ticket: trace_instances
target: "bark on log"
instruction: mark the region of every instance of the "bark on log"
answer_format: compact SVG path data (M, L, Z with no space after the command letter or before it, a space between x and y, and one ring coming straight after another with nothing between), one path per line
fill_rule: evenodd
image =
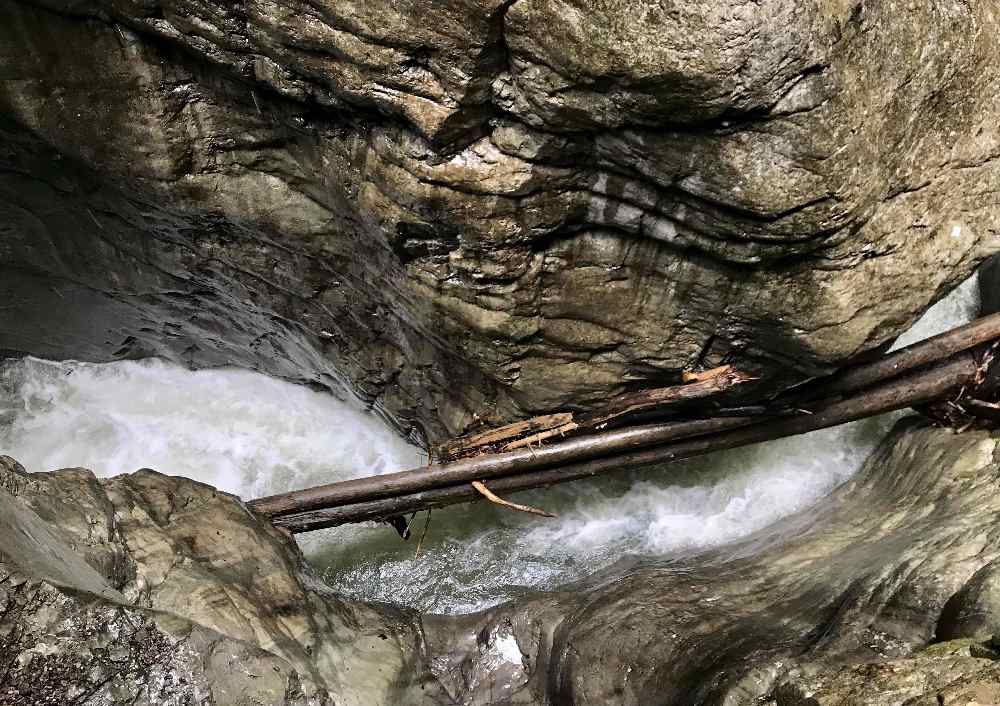
M618 456L600 458L570 465L520 473L490 481L492 491L507 493L552 485L615 471L671 462L705 454L813 431L939 399L960 388L974 384L980 366L973 353L961 353L933 368L896 378L849 399L818 404L810 414L750 425L713 435L693 438ZM378 520L400 514L465 502L479 495L467 482L459 485L441 486L414 493L275 518L273 523L296 533L370 520Z
M539 448L525 449L473 458L435 466L427 466L378 476L354 479L254 500L247 503L255 512L272 517L321 508L361 502L422 491L443 485L490 479L509 474L636 449L680 439L731 429L752 423L754 419L744 417L722 418L655 424L616 430L562 441Z
M682 402L707 398L754 379L748 375L729 366L723 366L712 371L712 375L684 385L640 391L617 397L604 408L573 418L579 428L599 428L611 420L625 415L657 408Z
M523 421L461 437L440 445L435 451L436 456L441 459L450 459L464 452L481 448L485 446L518 438L528 432L543 432L572 422L573 414L566 412L535 417Z
M638 391L619 396L600 409L577 415L570 413L544 415L494 429L487 430L446 442L433 450L433 455L440 464L477 454L506 451L534 445L550 438L600 429L610 421L628 415L713 396L753 379L729 365L700 373L687 373L687 384Z
M836 395L844 395L903 374L907 372L948 358L956 354L1000 338L1000 314L994 314L976 320L941 334L913 344L875 360L846 368L827 377L812 380L785 391L775 401L795 400L794 404L800 404L802 399L813 400Z

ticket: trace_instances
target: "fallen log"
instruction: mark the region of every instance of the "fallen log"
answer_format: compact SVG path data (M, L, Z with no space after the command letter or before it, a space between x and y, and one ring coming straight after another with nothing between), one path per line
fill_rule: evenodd
M973 353L963 352L936 366L893 379L851 398L817 403L807 414L746 425L716 434L699 436L630 453L500 477L490 482L490 491L507 493L548 486L616 471L665 463L809 432L940 399L955 391L974 384L982 368ZM384 519L392 516L465 502L480 495L467 481L459 484L430 486L421 491L274 518L272 523L296 533L359 522Z
M792 400L799 404L804 400L813 400L836 395L845 395L936 362L944 360L956 354L1000 338L1000 313L981 318L888 354L876 360L847 367L829 376L813 379L785 391L775 398L776 402Z
M755 420L746 417L718 418L655 424L626 428L558 442L542 447L476 457L439 465L421 467L405 471L343 481L254 500L247 503L255 512L272 517L327 507L350 504L422 491L444 485L491 479L504 475L633 450L684 438L713 433L749 424Z
M703 372L683 374L686 384L637 391L618 396L599 409L583 414L563 413L545 415L464 436L440 445L432 452L439 464L473 455L510 451L539 444L552 438L589 432L603 428L609 421L628 415L711 397L754 378L727 365Z
M597 429L613 419L638 412L646 411L681 402L702 399L713 396L754 379L750 376L729 366L722 366L706 373L698 374L687 373L688 377L694 381L684 385L639 391L617 397L604 407L573 419L579 428Z

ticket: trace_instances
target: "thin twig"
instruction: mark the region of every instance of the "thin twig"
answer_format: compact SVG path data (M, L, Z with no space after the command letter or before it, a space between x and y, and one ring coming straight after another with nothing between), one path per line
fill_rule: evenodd
M559 427L538 433L509 443L503 447L502 451L511 451L520 448L526 447L530 448L532 443L537 442L540 447L544 440L557 436L564 436L566 432L570 432L577 429L578 425L572 421Z
M510 502L501 498L488 489L486 485L480 481L472 481L471 484L478 492L491 502L512 510L553 518L557 516L542 509Z
M418 557L420 553L422 545L427 534L430 522L431 515L433 508L429 508L427 512L425 523L415 551L414 558Z

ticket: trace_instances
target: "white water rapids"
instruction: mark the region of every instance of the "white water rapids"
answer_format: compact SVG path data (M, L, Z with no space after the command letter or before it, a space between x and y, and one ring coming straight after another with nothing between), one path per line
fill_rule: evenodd
M661 556L688 549L718 545L748 534L813 503L855 472L892 421L882 418L645 471L571 484L514 498L558 512L558 519L545 520L477 503L433 512L420 556L413 555L425 516L415 519L413 538L405 544L385 525L351 526L299 537L304 549L334 588L349 595L453 613L473 611L514 596L523 588L548 588L584 576L628 554ZM378 418L328 395L248 371L223 369L193 372L158 360L101 364L44 361L28 358L0 363L0 451L21 461L31 471L81 466L107 477L147 466L169 474L187 476L249 498L341 479L410 468L424 462L420 451L396 437ZM928 312L904 338L907 344L974 318L979 294L973 278Z

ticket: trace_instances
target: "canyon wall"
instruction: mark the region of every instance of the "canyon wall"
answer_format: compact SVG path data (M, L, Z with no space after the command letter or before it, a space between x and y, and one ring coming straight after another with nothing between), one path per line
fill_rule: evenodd
M268 1L174 0L15 0L0 7L0 297L0 348L9 353L95 360L161 355L195 366L234 364L333 389L350 389L419 439L438 440L480 422L497 423L557 408L584 407L630 387L671 382L683 370L730 362L759 374L772 389L882 347L999 247L1000 23L994 3L868 2L837 0L687 3L561 0Z

